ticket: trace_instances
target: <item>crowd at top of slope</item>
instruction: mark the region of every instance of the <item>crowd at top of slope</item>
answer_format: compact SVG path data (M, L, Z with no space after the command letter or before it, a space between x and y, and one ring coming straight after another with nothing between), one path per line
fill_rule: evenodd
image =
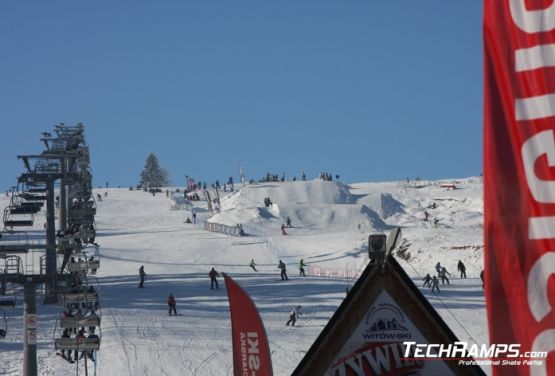
M358 229L365 232L374 230L381 231L387 230L392 225L403 225L423 219L428 206L441 208L428 210L430 215L438 213L447 224L446 216L456 216L458 211L475 212L481 218L482 208L481 183L479 179L472 178L456 182L455 188L459 187L465 189L449 189L437 182L432 182L416 186L399 182L379 183L362 183L349 186L339 182L318 180L290 182L274 182L249 185L222 198L221 205L222 212L212 217L209 221L233 226L237 224L278 227L289 217L294 226L332 230ZM270 198L272 205L266 209L264 203L265 198Z

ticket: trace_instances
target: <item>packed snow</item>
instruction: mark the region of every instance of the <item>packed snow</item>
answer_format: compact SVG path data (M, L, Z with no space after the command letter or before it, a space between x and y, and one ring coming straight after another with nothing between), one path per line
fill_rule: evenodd
M229 306L222 277L218 289L211 290L208 273L212 267L233 277L251 296L259 311L267 331L275 375L290 375L345 297L345 291L356 282L350 275L360 273L368 263L367 246L368 235L401 227L403 239L394 254L419 288L426 273L435 274L434 267L438 261L452 274L451 285L440 286L441 292L435 295L427 288L420 289L460 339L479 344L488 343L484 296L479 275L483 267L483 206L481 177L441 181L409 181L349 184L319 180L259 183L236 187L234 193L220 191L221 212L212 216L205 201L193 201L198 223L186 223L192 216L189 210L171 210L172 202L165 192L154 195L143 191L124 189L97 189L94 193L107 194L97 205L97 241L100 245L101 264L96 277L88 280L101 288L101 346L96 364L88 362L89 376L96 369L98 375L233 375ZM38 362L40 375L85 374L83 361L71 365L56 354L52 340L61 334L57 320L59 307L38 304ZM5 309L9 328L6 338L0 340L0 375L20 375L23 360L22 296L19 290L15 309ZM233 236L204 230L204 221L233 227L242 225L246 236ZM303 314L295 328L284 325L294 305L301 305ZM166 300L170 291L176 297L178 316L168 316ZM42 212L35 216L35 224L29 234L42 237L44 216ZM279 259L287 263L290 281L281 281L277 267ZM301 258L309 265L308 277L299 277L297 265ZM147 274L144 289L138 289L138 269L142 264ZM460 259L466 264L468 279L459 279L456 266ZM283 236L280 228L288 216L292 225ZM9 196L0 198L0 207L8 206ZM248 266L252 258L256 262L257 273ZM264 207L265 197L271 198L273 205ZM31 268L32 262L24 258L24 264ZM315 276L314 270L326 271Z

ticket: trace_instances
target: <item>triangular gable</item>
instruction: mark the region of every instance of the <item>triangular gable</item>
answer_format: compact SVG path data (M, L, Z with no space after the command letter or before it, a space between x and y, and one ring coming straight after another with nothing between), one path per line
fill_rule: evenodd
M485 375L479 366L458 365L458 360L422 360L404 359L404 341L412 341L420 344L433 343L448 345L458 341L457 338L393 257L389 256L383 270L375 263L369 264L350 292L295 370L292 375L332 375L343 376L364 374L369 375L398 375L415 373L425 375Z

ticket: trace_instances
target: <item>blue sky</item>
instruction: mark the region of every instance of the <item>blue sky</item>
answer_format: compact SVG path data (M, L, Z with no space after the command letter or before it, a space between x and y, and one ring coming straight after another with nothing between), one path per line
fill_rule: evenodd
M325 170L348 182L377 181L411 178L436 179L479 175L482 171L482 1L416 1L210 1L160 1L106 1L88 2L66 1L2 1L0 5L0 158L1 162L0 190L13 185L24 168L15 155L41 152L40 133L61 122L71 125L84 122L91 153L94 185L129 186L137 183L147 155L154 151L175 185L183 185L185 174L207 182L232 176L238 180L238 163L243 164L247 178L259 178L268 172L293 176L305 171L310 178Z

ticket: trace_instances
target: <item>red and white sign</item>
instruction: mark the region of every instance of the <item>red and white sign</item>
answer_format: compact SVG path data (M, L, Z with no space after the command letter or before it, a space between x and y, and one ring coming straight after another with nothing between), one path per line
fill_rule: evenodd
M224 278L229 299L232 329L233 355L234 376L269 376L273 375L270 351L264 326L257 310L250 296L230 277L224 274Z
M37 315L35 314L28 314L27 317L27 322L28 328L36 328L37 322Z
M485 225L485 279L490 337L490 343L520 344L523 351L541 351L550 353L544 366L493 367L494 375L555 375L555 277L555 216L555 2L551 0L484 0L484 163Z

